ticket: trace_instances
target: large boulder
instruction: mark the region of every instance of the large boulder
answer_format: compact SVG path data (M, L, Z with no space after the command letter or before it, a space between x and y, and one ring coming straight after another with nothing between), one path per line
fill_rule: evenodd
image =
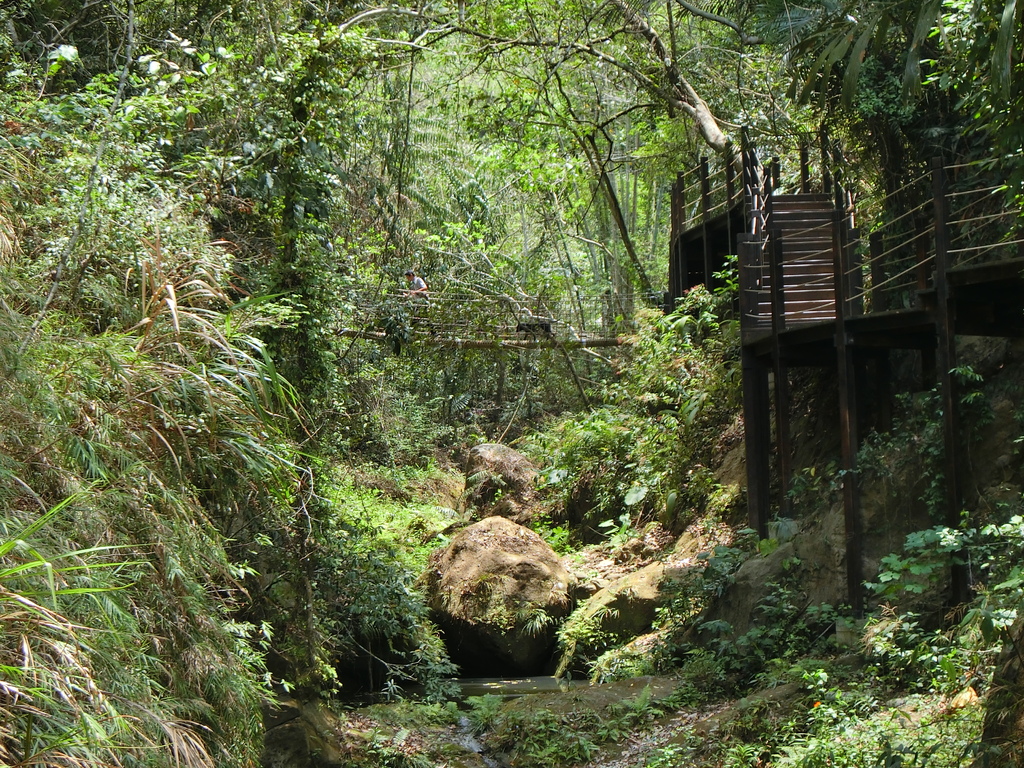
M691 573L691 568L669 567L659 561L622 577L596 593L574 613L562 631L565 643L556 671L556 677L574 673L587 673L589 664L604 651L628 642L650 631L656 617L657 608L665 604L674 590L682 586Z
M549 545L536 533L505 518L492 516L467 527L457 534L448 547L432 554L429 568L422 580L434 619L443 632L450 656L466 676L527 675L541 673L551 658L554 645L556 620L571 612L576 580Z
M537 475L537 468L529 458L509 447L501 444L489 443L474 446L468 453L465 469L465 491L463 495L464 508L476 519L495 515L510 518L517 522L524 522L529 516L529 507L535 495L535 482Z

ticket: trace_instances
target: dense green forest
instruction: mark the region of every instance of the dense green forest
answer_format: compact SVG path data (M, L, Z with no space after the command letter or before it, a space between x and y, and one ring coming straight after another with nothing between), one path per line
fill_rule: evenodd
M959 529L925 526L878 564L859 663L832 638L850 618L840 606L801 603L790 560L747 634L717 632L713 611L744 561L768 557L783 537L760 540L746 528L744 487L726 481L722 464L743 439L734 271L665 308L671 183L704 156L736 165L744 137L764 155L795 161L802 142L834 141L860 209L900 215L900 190L936 157L985 164L1001 207L1024 208L1024 7L1013 0L811 0L669 0L662 4L533 0L381 5L295 0L6 0L0 17L0 766L246 766L260 764L268 703L275 698L338 703L369 690L422 702L398 733L459 720L452 700L460 665L421 578L479 509L503 509L582 570L602 562L655 562L681 536L693 542L694 570L658 611L646 645L596 628L594 616L535 613L514 620L557 635L564 670L605 683L641 675L669 676L683 687L588 721L551 712L499 711L493 699L476 699L470 719L519 765L583 765L599 749L687 707L710 710L757 690L793 684L797 704L757 703L714 737L676 729L633 766L1022 766L1020 690L1012 665L1020 641L1022 471L1016 447L1007 456L1002 497L978 492ZM905 395L893 434L868 438L864 457L896 499L905 484L925 507L937 464L903 466L894 458L934 437L935 415L928 392ZM836 501L835 445L804 430L807 467L791 492L801 520L825 515ZM1012 447L1024 438L1016 396L1024 382L970 370L973 429L1005 417ZM534 467L522 496L463 470L474 446L513 445ZM321 765L460 765L393 736ZM979 575L969 605L942 605L945 568L965 552ZM429 301L404 296L408 268L427 280ZM810 402L828 386L809 376L799 389ZM916 725L908 735L887 725L901 717Z

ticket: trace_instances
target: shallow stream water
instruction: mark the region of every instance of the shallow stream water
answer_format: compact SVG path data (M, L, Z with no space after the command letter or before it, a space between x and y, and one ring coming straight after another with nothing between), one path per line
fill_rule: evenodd
M489 694L512 698L525 695L569 690L573 688L590 685L587 681L573 681L547 676L538 676L522 678L461 678L456 681L460 687L462 700L471 696L480 696Z
M456 681L460 688L460 701L475 696L492 695L507 698L514 698L534 694L563 691L578 687L589 685L588 681L571 681L548 676L539 676L524 678L462 678ZM505 768L509 765L504 759L486 754L484 747L474 734L472 722L464 715L459 721L456 733L456 742L462 747L478 755L488 768Z

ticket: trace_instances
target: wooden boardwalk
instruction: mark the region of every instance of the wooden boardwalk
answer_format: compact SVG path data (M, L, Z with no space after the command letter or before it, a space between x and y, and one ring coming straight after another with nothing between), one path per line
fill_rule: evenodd
M727 253L738 253L749 522L764 538L773 509L786 516L793 473L790 415L789 369L799 366L829 366L837 372L846 530L848 595L855 612L863 611L862 525L856 455L866 422L864 384L869 373L882 395L874 421L879 430L889 429L890 355L893 350L912 350L921 357L922 387L938 386L943 414L947 525L957 528L964 499L961 473L964 466L959 425L955 335L1024 336L1024 239L1019 230L1019 213L1002 208L998 183L987 183L981 169L968 166L948 168L939 161L910 188L897 192L924 202L887 222L876 222L869 238L860 236L850 195L824 173L819 190L811 192L805 153L797 191L782 193L777 163L763 170L750 150L744 153L742 190L737 190L728 170L713 185L706 161L696 170L689 188L680 177L675 188L670 277L673 298L695 283L713 284ZM967 597L965 574L953 572L954 600ZM686 211L687 189L698 192L697 201ZM779 497L772 505L772 458Z

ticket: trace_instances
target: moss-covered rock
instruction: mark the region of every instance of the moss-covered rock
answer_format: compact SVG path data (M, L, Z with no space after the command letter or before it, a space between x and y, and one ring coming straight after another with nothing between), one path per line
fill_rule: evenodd
M573 673L588 674L590 662L606 650L625 643L650 631L656 616L656 609L665 602L668 591L687 580L690 569L667 567L664 563L656 562L624 576L599 591L575 612L560 633L563 639L563 648L556 671L557 677Z
M541 672L550 659L554 646L556 621L571 612L576 579L565 567L559 557L538 534L503 517L489 517L462 530L446 548L432 555L429 569L421 580L436 622L443 632L450 655L465 675L494 676L509 674L535 674Z

